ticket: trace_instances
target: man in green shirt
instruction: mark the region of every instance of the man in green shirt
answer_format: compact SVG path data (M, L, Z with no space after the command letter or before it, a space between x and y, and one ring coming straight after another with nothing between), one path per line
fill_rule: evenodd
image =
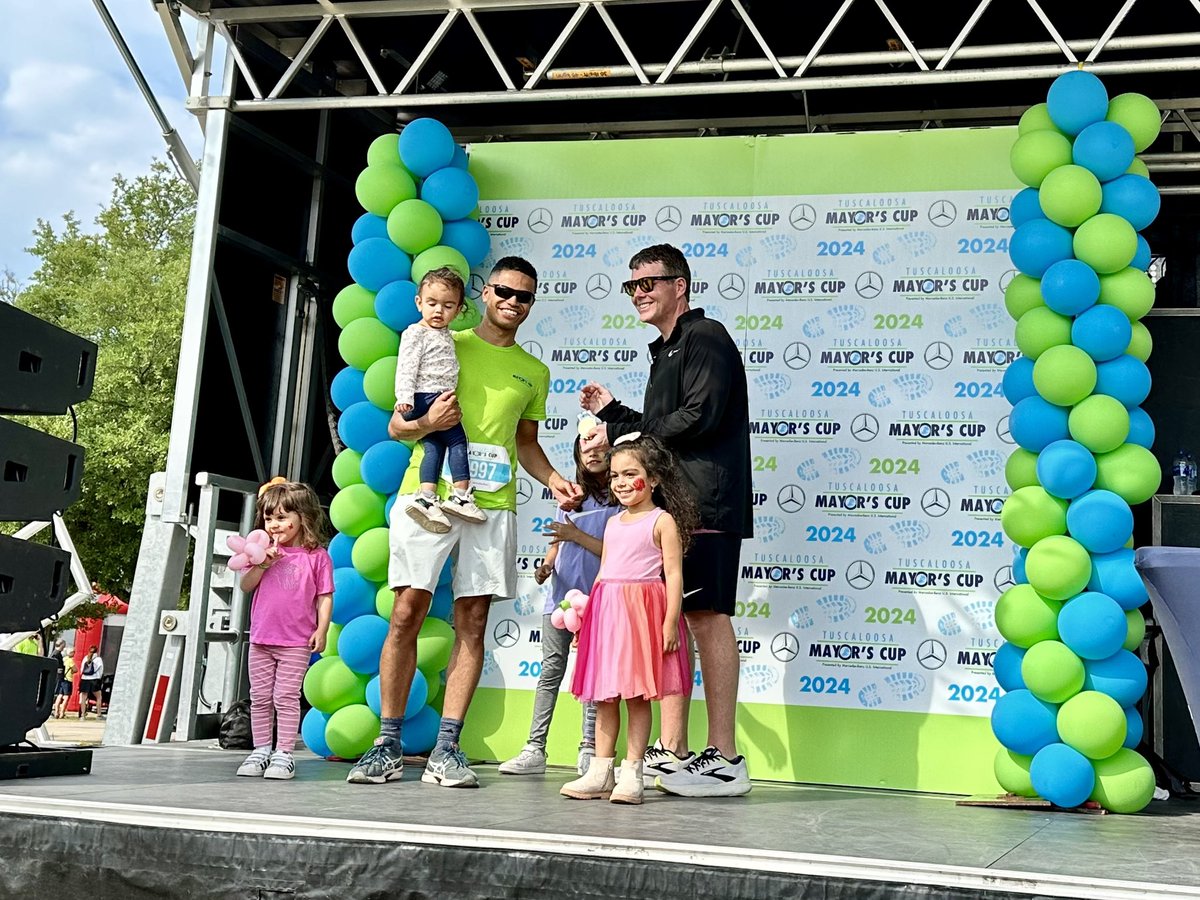
M439 396L427 414L410 422L394 413L388 430L395 439L414 440L462 422L469 441L469 462L476 503L488 516L484 523L453 522L450 532L438 535L421 528L396 503L391 520L389 583L396 594L390 629L380 657L381 736L347 775L350 783L381 783L401 778L403 765L399 728L416 666L417 638L445 562L457 546L453 583L455 640L449 664L438 740L421 780L449 787L474 787L479 784L459 746L459 735L482 669L485 630L491 601L516 595L516 464L548 487L559 502L573 502L582 494L579 486L563 478L552 466L538 442L538 422L545 419L550 370L516 343L516 334L534 302L538 276L532 264L517 256L497 261L482 292L483 316L477 328L454 334L460 370L457 389ZM420 449L415 451L399 493L412 493L419 485Z

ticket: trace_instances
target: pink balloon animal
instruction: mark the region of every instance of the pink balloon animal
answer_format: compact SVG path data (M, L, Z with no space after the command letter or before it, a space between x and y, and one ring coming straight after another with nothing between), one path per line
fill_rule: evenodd
M271 543L269 535L263 530L257 528L247 536L231 535L226 539L227 547L235 553L227 563L228 568L235 571L242 571L261 564L264 560Z
M577 633L581 628L588 601L588 595L579 590L575 589L568 592L557 608L551 613L551 621L554 626L560 629L564 628L572 633Z

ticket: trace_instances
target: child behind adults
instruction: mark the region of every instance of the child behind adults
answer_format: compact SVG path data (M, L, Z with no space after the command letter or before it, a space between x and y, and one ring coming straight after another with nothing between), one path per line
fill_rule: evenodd
M293 481L266 485L258 498L255 528L266 530L272 542L263 563L246 571L241 578L241 590L252 594L249 658L251 725L254 748L238 768L236 775L284 780L295 777L293 752L300 724L300 699L302 684L312 653L324 651L332 609L333 564L324 544L325 518L313 488ZM276 735L272 743L272 724Z
M465 291L463 281L453 269L444 267L430 270L421 280L415 300L422 319L402 332L395 379L396 410L407 421L413 421L426 414L438 396L457 387L459 366L449 325L464 309ZM468 522L483 523L487 518L474 501L468 462L468 442L462 425L458 424L448 429L430 432L420 439L423 455L420 465L420 489L405 505L405 513L427 531L443 535L451 530L446 513ZM453 489L445 501L439 501L437 487L444 460L447 456Z
M641 804L643 799L643 758L651 731L651 702L667 695L689 695L692 684L682 614L682 559L698 520L697 503L679 472L678 461L659 439L633 432L619 439L610 455L610 487L624 511L610 519L605 530L600 568L584 614L572 687L577 699L597 704L597 751L585 775L563 786L560 793L574 799L609 799L614 803ZM620 701L627 706L626 754L617 776L614 772L616 739L620 727Z
M551 544L543 563L535 572L535 581L540 585L553 575L544 611L541 634L542 666L535 694L534 707L528 742L517 756L500 765L498 773L511 775L540 774L546 771L546 742L561 683L565 674L573 636L571 632L553 626L550 615L570 590L590 591L599 569L603 534L609 519L622 509L610 495L608 453L600 447L582 451L580 439L576 438L573 451L576 464L576 481L584 491L584 499L578 510L556 510L555 521L548 526ZM583 737L577 762L579 774L585 773L595 752L595 707L584 703Z

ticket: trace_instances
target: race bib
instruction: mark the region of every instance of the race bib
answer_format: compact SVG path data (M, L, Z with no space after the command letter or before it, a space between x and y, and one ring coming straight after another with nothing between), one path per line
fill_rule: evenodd
M475 490L482 492L494 492L500 490L512 481L513 475L511 462L507 449L499 445L469 442L468 447L468 463L471 482ZM442 479L453 482L447 462L443 466Z

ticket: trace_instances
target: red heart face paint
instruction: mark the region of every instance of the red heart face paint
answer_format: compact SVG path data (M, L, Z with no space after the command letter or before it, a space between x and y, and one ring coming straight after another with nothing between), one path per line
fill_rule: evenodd
M633 488L638 491L643 491L646 487L646 483L644 479L640 478L636 478L633 482Z

